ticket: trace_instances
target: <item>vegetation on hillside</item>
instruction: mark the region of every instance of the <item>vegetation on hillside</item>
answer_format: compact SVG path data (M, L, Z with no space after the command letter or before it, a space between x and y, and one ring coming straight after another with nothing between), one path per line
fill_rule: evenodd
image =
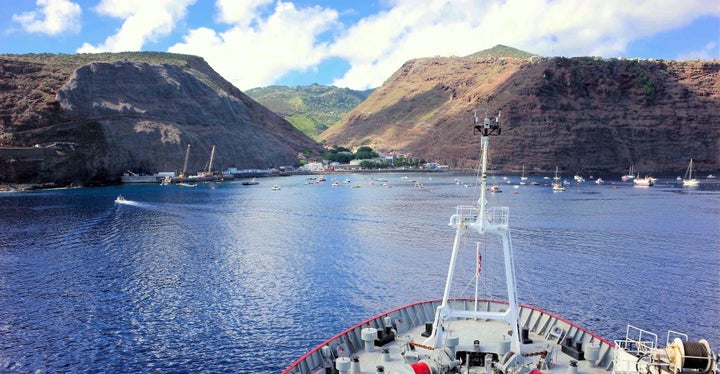
M197 58L196 56L181 54L161 52L130 52L110 53L105 53L58 54L47 53L33 54L0 54L0 58L21 61L53 65L66 65L74 68L88 63L95 62L134 61L143 62L154 64L170 64L185 67L190 59Z
M497 45L492 48L477 52L467 56L468 58L479 57L509 58L529 58L537 55L514 48L502 45Z
M426 163L425 160L408 158L400 155L394 156L389 164L385 158L381 158L379 154L370 147L366 146L359 147L354 154L350 149L336 145L332 148L327 150L324 158L332 162L337 162L342 164L346 164L353 160L362 160L358 165L364 169L384 169L393 167L397 168L402 167L418 167Z
M272 86L247 90L245 93L256 101L292 123L295 127L313 139L317 140L320 133L338 121L347 113L367 98L371 91L359 91L342 88L315 84L308 86Z

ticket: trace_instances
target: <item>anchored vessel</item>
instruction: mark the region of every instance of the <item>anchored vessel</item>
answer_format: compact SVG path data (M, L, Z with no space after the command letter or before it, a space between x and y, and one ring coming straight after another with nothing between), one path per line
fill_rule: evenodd
M350 374L369 373L433 374L448 373L504 374L546 373L579 374L587 373L642 374L717 373L716 357L706 340L689 341L687 335L672 331L668 332L665 348L660 348L657 335L633 326L628 326L625 338L611 342L564 318L540 309L518 303L508 207L487 207L486 195L488 145L490 137L500 135L500 114L493 121L486 117L482 123L474 115L474 132L481 135L482 163L480 173L480 196L475 205L457 207L448 224L456 229L444 292L441 299L423 301L396 308L362 322L336 335L308 352L285 369L282 373L346 373ZM461 238L470 233L481 236L498 236L502 245L507 301L479 299L477 295L477 280L480 269L480 255L475 266L476 291L474 298L451 298L450 291L456 269Z

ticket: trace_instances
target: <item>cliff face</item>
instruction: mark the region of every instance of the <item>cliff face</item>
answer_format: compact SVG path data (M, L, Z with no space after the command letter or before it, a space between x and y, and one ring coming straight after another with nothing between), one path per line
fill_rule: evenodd
M321 137L331 143L349 146L368 145L382 151L394 150L409 153L414 157L461 167L474 167L479 157L479 139L472 134L472 114L476 109L481 120L487 111L491 117L502 111L502 135L493 139L491 150L491 166L496 169L517 171L525 164L528 170L551 171L557 166L571 172L620 173L633 164L640 173L673 174L681 173L692 156L699 171L720 169L720 62L698 61L694 62L611 60L588 58L476 58L430 58L409 61L363 103L347 115L340 124L327 130Z
M86 64L37 63L10 59L0 60L3 87L0 97L0 183L53 182L59 184L97 182L102 183L116 179L126 170L150 172L182 170L187 143L191 145L188 172L206 170L212 145L217 145L213 169L237 168L264 168L276 165L292 165L298 162L298 155L304 151L321 152L321 147L281 118L255 102L214 72L202 59L185 55L178 64L129 61L90 62ZM141 60L143 54L132 54Z

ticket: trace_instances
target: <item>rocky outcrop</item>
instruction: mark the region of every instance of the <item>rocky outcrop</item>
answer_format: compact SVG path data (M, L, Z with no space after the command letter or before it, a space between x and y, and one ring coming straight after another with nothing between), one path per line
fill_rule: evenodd
M70 69L66 66L14 60L1 60L4 89L0 94L0 122L0 182L8 183L29 182L54 182L58 184L106 183L117 179L126 170L141 172L178 171L182 170L187 144L191 145L188 172L206 170L212 146L216 146L213 169L238 168L265 168L273 166L297 164L300 153L320 153L321 147L286 121L255 102L214 72L201 58L184 55L180 63L142 62L142 54L132 54L132 61L94 61ZM38 83L45 87L28 89Z
M642 173L677 175L683 171L692 156L699 171L720 170L720 61L691 61L687 62L585 58L503 58L482 56L462 58L428 58L409 61L340 123L320 136L330 143L351 146L368 145L380 151L393 150L456 167L474 167L479 157L478 139L472 134L472 117L475 110L482 119L487 111L491 117L502 111L502 135L494 139L490 157L493 169L517 171L524 165L531 171L552 171L556 165L569 172L620 173L632 165Z

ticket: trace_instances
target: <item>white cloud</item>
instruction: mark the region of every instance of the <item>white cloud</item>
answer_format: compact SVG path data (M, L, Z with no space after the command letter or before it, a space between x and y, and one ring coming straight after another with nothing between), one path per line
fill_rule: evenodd
M197 0L102 0L95 9L99 14L115 18L124 19L123 24L116 34L109 36L102 44L95 46L85 42L76 52L80 53L135 51L140 50L147 42L156 40L171 33L177 22L186 16L187 7L193 4Z
M680 61L689 60L703 60L720 59L720 55L715 54L718 49L718 41L714 40L709 42L701 49L680 55L675 59ZM718 30L719 35L718 36L720 39L720 30Z
M182 41L171 46L168 51L202 56L213 68L240 89L272 85L288 74L316 71L325 61L344 60L350 67L344 74L332 78L334 85L359 89L378 87L405 62L415 58L438 56L463 56L500 44L547 56L573 56L594 55L606 57L623 57L631 43L688 25L701 16L720 16L720 8L707 7L707 0L605 0L601 2L569 0L382 0L383 10L347 25L341 24L343 14L355 14L350 1L335 9L319 6L299 7L289 0L215 0L216 24L186 31ZM102 0L95 9L100 14L124 20L121 28L99 45L84 44L77 52L140 50L147 42L167 36L185 16L186 9L197 0ZM204 6L212 0L202 0Z
M12 20L20 24L25 31L32 33L41 33L51 35L57 35L66 31L76 33L80 31L81 27L80 18L82 11L79 5L69 0L37 0L36 4L38 8L35 10L12 15Z
M302 71L316 67L327 54L326 45L317 39L319 35L332 29L336 24L338 12L317 6L298 9L291 3L278 1L272 13L266 18L259 17L259 13L248 13L247 7L243 16L234 18L228 15L224 19L236 19L238 23L222 33L208 28L192 29L182 42L169 47L170 52L200 55L217 71L241 90L271 84L289 71ZM255 20L254 24L250 26L249 19ZM256 5L263 5L259 0Z
M394 7L387 11L365 19L350 28L344 36L336 40L331 47L331 54L347 59L352 67L343 77L334 81L334 85L361 89L379 86L406 61L415 58L442 55L464 55L479 50L478 45L482 45L482 37L491 30L481 31L478 14L483 14L483 5L471 0L459 1L450 0L428 2L415 0L397 1Z
M268 4L272 4L274 0L245 0L241 1L233 0L216 0L216 4L219 10L219 21L229 24L234 24L238 26L245 27L249 26L251 22L257 19L261 15L257 13L257 9Z
M449 0L428 2L420 0L396 0L388 11L366 18L349 28L346 34L330 46L332 54L346 58L351 66L344 76L335 80L333 84L359 89L379 86L406 61L415 58L436 56L465 55L500 44L506 45L547 56L558 55L571 56L594 55L606 57L621 57L631 41L685 26L701 15L720 15L720 9L707 8L707 1L699 0L681 2L666 0L580 2L571 0L541 1L508 0L500 1Z

